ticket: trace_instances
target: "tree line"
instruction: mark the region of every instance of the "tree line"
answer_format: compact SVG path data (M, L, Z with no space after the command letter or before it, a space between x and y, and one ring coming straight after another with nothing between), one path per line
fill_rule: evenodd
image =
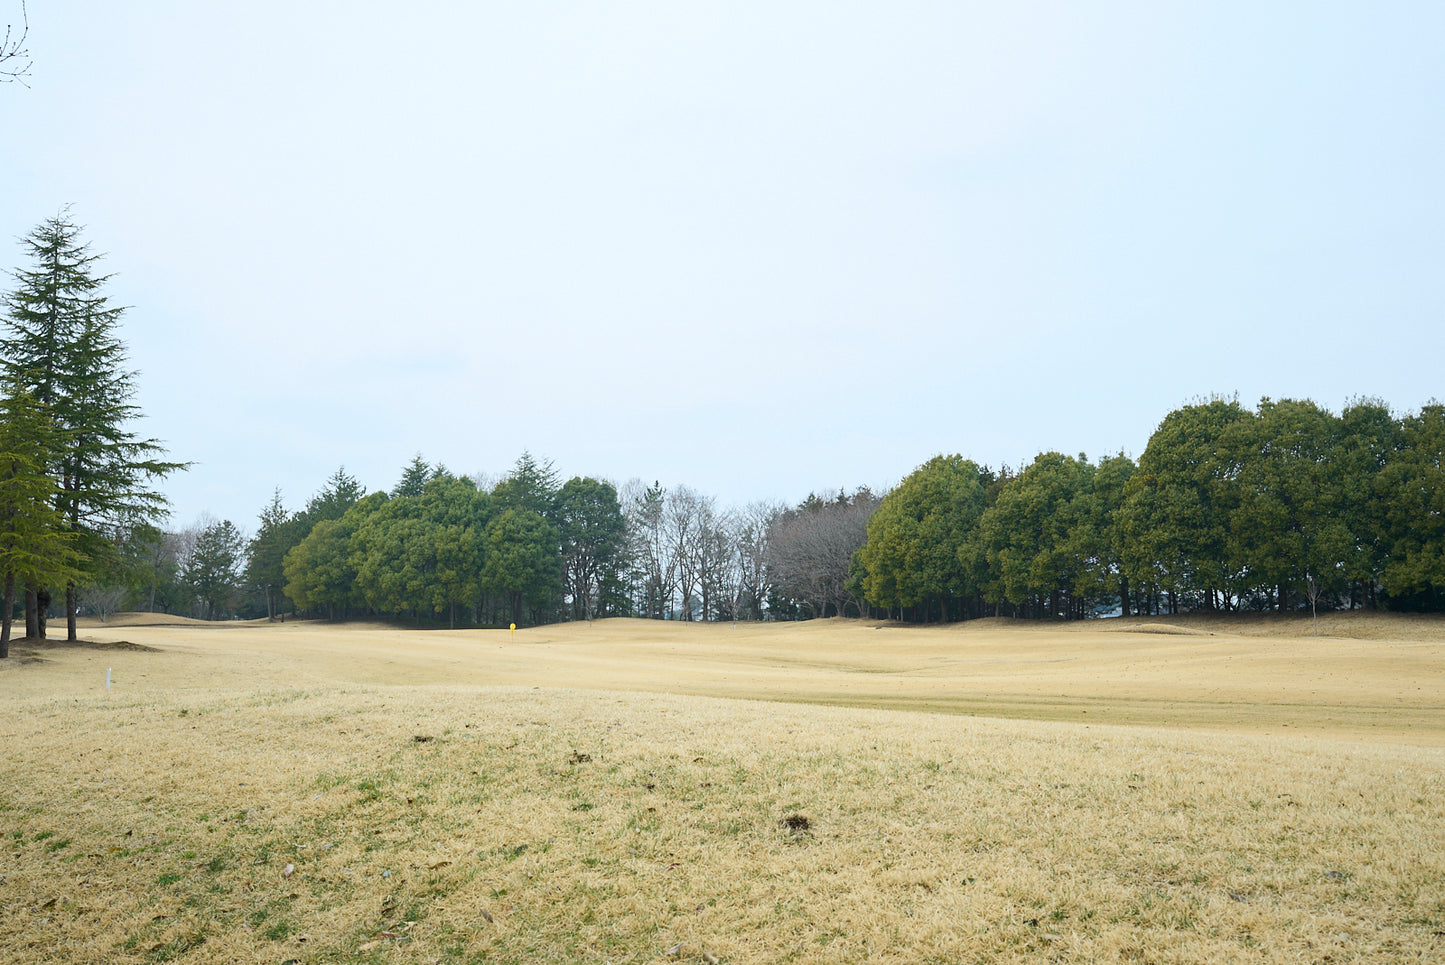
M1202 399L1165 415L1139 459L1042 453L1025 467L992 469L957 455L934 457L882 495L864 489L817 495L793 506L763 502L732 509L694 488L574 477L563 482L551 464L524 453L501 479L462 476L415 456L389 491L370 492L342 467L299 510L288 509L279 490L259 514L254 534L209 518L168 531L158 481L184 466L132 431L135 385L117 329L123 311L108 304L93 255L64 211L22 240L31 264L13 273L0 344L0 569L4 592L0 655L7 653L11 619L23 609L27 636L44 636L50 610L63 606L72 640L77 613L147 608L208 619L377 616L445 626L528 624L618 616L687 620L805 619L843 615L940 622L987 615L1074 619L1105 614L1355 607L1434 611L1445 607L1445 407L1435 403L1399 416L1379 399L1355 399L1338 416L1308 400L1263 400L1252 410L1229 398Z
M946 619L993 613L1078 618L1095 614L1359 607L1438 611L1445 603L1445 408L1435 403L1399 418L1380 399L1358 399L1337 416L1308 400L1262 400L1253 412L1232 399L1214 398L1174 410L1160 423L1137 462L1121 455L1098 460L1044 452L1018 474L994 473L958 456L935 458L914 472L883 500L858 557L858 573L867 601L911 619Z
M882 496L865 489L809 498L794 506L760 503L732 510L694 489L576 477L561 484L551 466L524 453L510 473L491 485L413 459L392 491L368 494L342 469L299 512L287 513L277 492L248 542L226 521L198 533L172 569L181 583L190 580L192 613L266 615L295 612L333 618L375 614L452 625L526 624L614 616L688 620L804 619L840 615L937 622L988 616L1076 619L1108 614L1354 608L1438 610L1445 606L1445 407L1433 404L1399 417L1380 399L1357 399L1336 415L1308 400L1263 400L1252 411L1234 399L1214 398L1180 407L1164 417L1137 461L1121 453L1096 460L1048 451L1017 470L994 470L957 455L933 457ZM218 547L228 547L232 577L225 607L199 588Z
M147 532L134 541L128 557L140 561L129 586L105 598L203 618L315 616L331 619L380 616L429 625L521 625L616 616L687 620L784 619L861 612L862 602L848 574L877 498L865 489L827 499L814 496L796 508L757 503L739 511L721 509L715 499L690 488L630 481L622 486L587 476L561 481L552 466L525 452L497 482L457 475L416 455L391 490L367 493L356 478L339 468L299 511L288 511L278 490L259 515L256 533L248 539L229 521L208 520L176 533Z

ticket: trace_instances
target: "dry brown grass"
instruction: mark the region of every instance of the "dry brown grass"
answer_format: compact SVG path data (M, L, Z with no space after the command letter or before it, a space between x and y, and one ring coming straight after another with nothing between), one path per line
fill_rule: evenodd
M158 652L52 647L0 672L11 713L2 733L0 961L51 962L899 961L1430 962L1445 956L1445 752L1440 751L1440 637L1387 640L1114 632L1124 627L885 629L850 622L770 628L676 627L611 622L516 633L424 633L302 625L258 629L88 628L88 636L155 646ZM1100 706L1162 722L1170 703L1247 703L1260 686L1268 699L1231 734L1097 724ZM788 702L939 703L960 712L971 688L987 706L1031 712L1053 700L1088 703L1088 723L1006 720ZM1354 694L1358 715L1338 724L1343 741L1294 735L1282 707L1326 733L1324 690ZM1183 723L1219 730L1197 709ZM1354 668L1353 688L1328 683Z
M103 682L104 665L112 665L128 691L212 686L218 679L243 688L287 687L314 681L377 684L455 684L583 687L922 711L979 716L1158 726L1218 732L1284 734L1445 747L1445 620L1356 613L1322 618L1316 637L1307 618L1245 617L1235 621L1201 618L1157 618L1050 624L987 620L936 628L833 620L783 625L701 625L619 619L519 631L409 631L381 626L320 624L86 627L86 635L100 641L128 641L162 649L164 656L130 661L90 654L91 681ZM67 686L73 670L58 666L26 675L19 687Z

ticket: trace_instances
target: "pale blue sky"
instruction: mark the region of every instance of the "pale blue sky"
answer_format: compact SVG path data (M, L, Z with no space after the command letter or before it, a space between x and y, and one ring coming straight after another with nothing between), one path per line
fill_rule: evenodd
M1309 397L1337 411L1351 397L1377 394L1404 411L1440 396L1445 329L1445 6L1438 3L612 3L564 4L33 0L30 86L0 85L0 234L15 239L68 203L112 272L151 433L196 468L166 483L180 525L206 511L250 528L275 485L296 508L343 462L369 488L389 488L416 451L459 472L503 472L524 448L553 460L559 472L686 484L733 504L864 484L887 486L939 451L1015 466L1044 450L1137 455L1168 410L1208 393ZM0 0L0 21L19 21L19 0Z

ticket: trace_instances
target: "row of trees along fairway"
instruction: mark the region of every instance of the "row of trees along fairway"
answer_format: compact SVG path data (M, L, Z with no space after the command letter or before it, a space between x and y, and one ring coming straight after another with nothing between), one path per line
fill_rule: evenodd
M1439 610L1445 600L1445 408L1435 403L1398 419L1380 400L1357 400L1337 416L1306 400L1263 400L1253 412L1231 399L1216 398L1174 410L1160 424L1137 463L1122 455L1091 462L1049 451L1015 476L995 474L959 456L938 457L923 465L889 493L870 522L856 570L867 602L911 619L946 619L991 613L1076 618L1106 612L1367 607Z
M1262 401L1254 411L1217 397L1166 415L1137 462L1121 454L1097 460L1045 452L1019 471L991 470L956 455L932 458L881 498L866 489L807 499L794 507L759 502L734 511L689 487L610 483L582 476L560 485L552 468L526 454L493 486L414 459L391 492L368 494L356 479L339 470L300 512L287 512L277 492L248 543L229 521L196 526L126 553L152 580L133 587L129 597L197 616L266 616L298 611L335 619L385 614L452 625L530 623L609 616L704 620L881 616L920 621L991 615L1074 618L1101 614L1351 607L1438 610L1445 602L1445 410L1435 404L1398 418L1380 400L1357 400L1337 416L1308 401Z
M280 616L298 612L333 619L378 615L450 625L532 623L621 615L686 620L787 619L868 612L851 569L878 498L865 489L827 499L813 495L793 509L759 502L737 511L720 509L714 499L682 485L670 489L633 480L621 487L587 476L561 483L551 466L524 453L510 472L493 484L452 473L415 456L391 491L370 493L342 468L297 512L288 511L278 490L260 514L258 530L248 541L230 521L205 518L177 532L135 531L120 552L130 563L128 584L91 591L85 599L98 611L123 605L209 618Z
M134 374L126 368L126 353L117 331L124 309L109 305L103 290L109 276L96 274L98 258L80 238L80 228L64 212L42 224L21 241L30 263L13 273L15 287L6 294L0 352L4 420L0 427L0 568L4 582L3 624L0 628L0 657L7 656L16 588L24 590L26 636L43 638L54 591L63 590L68 640L75 640L79 589L113 580L125 534L165 514L165 499L151 486L182 464L165 461L159 442L138 437L129 427L136 417Z

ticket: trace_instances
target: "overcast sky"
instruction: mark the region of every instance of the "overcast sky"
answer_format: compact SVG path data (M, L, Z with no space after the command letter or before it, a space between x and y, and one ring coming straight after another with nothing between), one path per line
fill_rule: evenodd
M1167 411L1208 394L1311 398L1336 412L1354 396L1380 396L1403 412L1442 396L1445 326L1445 4L1292 2L582 3L30 0L30 86L0 85L0 236L16 240L67 204L109 269L147 418L139 428L195 467L163 484L181 526L205 511L250 529L275 486L296 509L343 463L369 489L390 489L414 453L463 473L501 473L526 449L570 475L683 483L732 504L894 482L940 451L1016 466L1047 450L1137 456ZM0 0L0 22L20 22L19 0Z

